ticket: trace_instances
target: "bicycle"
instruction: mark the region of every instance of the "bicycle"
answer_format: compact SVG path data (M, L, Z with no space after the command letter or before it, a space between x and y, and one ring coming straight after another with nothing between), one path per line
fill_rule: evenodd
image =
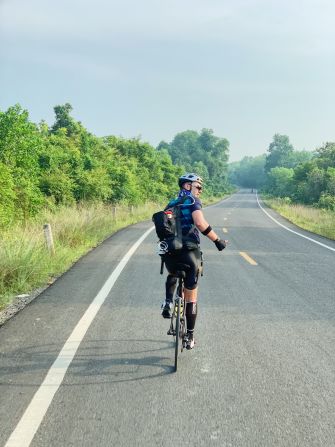
M186 275L186 272L189 268L189 266L185 264L176 264L176 272L172 276L178 277L178 283L174 297L173 307L173 311L172 315L169 329L166 335L173 335L175 342L175 363L174 367L177 372L179 349L181 353L186 346L187 338L187 324L185 312L186 310L186 306L185 299L183 291L184 285L184 279Z
M179 279L178 280L178 284L174 294L173 305L173 313L171 319L170 326L167 335L173 335L175 342L175 373L177 370L178 365L179 345L180 343L180 351L182 352L186 346L188 340L187 335L186 304L183 291L184 289L184 280L186 275L186 271L191 267L188 264L178 263L175 266L175 272L169 274ZM203 266L204 262L203 253L201 250L200 255L201 255L199 269L199 274L203 277ZM164 252L161 241L158 245L158 253L163 256ZM161 264L160 273L162 276L164 269L164 259L161 255Z

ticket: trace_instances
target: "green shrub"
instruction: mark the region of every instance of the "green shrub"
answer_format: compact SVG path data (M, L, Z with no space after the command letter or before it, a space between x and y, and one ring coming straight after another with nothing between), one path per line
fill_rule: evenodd
M329 209L335 211L335 196L326 193L322 193L320 198L318 202L318 207L323 208Z

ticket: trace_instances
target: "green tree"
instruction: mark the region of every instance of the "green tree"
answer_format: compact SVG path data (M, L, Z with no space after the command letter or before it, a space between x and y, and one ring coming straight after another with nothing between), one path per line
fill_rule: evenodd
M15 212L15 203L16 201L15 186L11 171L9 167L4 164L0 162L0 228L5 227L14 220Z
M157 160L161 174L161 182L156 184L159 188L160 194L159 193L160 199L169 199L173 194L177 192L178 186L177 179L185 172L185 168L181 165L177 164L173 164L170 156L167 150L165 149L157 152Z
M335 167L335 143L333 142L327 142L325 145L318 149L315 158L316 164L321 168L326 169L329 167Z
M63 105L58 105L54 107L54 110L56 118L55 122L52 127L51 130L52 133L56 133L58 130L63 128L66 129L68 135L70 136L78 132L79 126L77 122L71 117L70 113L73 109L70 103L66 103Z
M158 152L159 151L167 150L165 151L169 152L169 144L166 142L162 140L158 145L157 148Z
M117 161L118 169L116 169L114 160L111 160L110 165L111 178L113 182L113 201L118 197L125 196L124 190L129 187L133 188L135 184L138 191L127 198L136 196L136 200L159 200L167 198L171 192L171 185L177 185L176 179L181 171L181 166L173 164L171 158L166 149L158 151L148 144L136 139L127 140L111 136L104 139L107 146L117 154ZM114 182L115 175L123 185L121 189ZM135 176L125 175L125 170L129 170ZM127 179L131 183L127 187Z
M307 193L305 197L305 202L312 204L318 202L322 193L326 188L326 171L317 167L315 167L307 174Z
M331 195L335 196L335 167L328 166L326 172L326 192Z
M14 203L17 219L27 219L31 216L35 215L41 208L44 202L43 196L39 188L39 176L40 170L38 161L39 153L43 149L44 141L36 125L30 122L28 112L22 109L20 105L11 106L6 112L0 112L0 162L4 164L10 171L10 175L14 183Z
M193 130L188 130L177 134L169 145L165 142L161 142L157 148L159 151L168 150L173 162L184 167L186 171L190 171L201 172L206 181L206 186L205 191L211 195L214 191L218 194L225 192L228 188L227 161L228 161L229 143L227 139L218 137L214 135L213 130L209 129L202 129L200 134Z
M0 160L8 166L12 168L22 168L27 171L30 175L35 175L38 171L38 164L37 159L42 141L37 126L30 122L28 112L20 107L20 105L11 106L6 112L0 112Z
M285 163L285 167L294 168L299 165L303 163L305 163L309 161L313 158L313 152L307 151L306 150L298 151L294 150L293 152L289 153L289 154Z
M294 171L292 196L295 201L310 204L316 204L320 206L330 207L326 204L332 204L333 202L332 198L335 192L335 183L333 171L335 168L335 143L326 143L325 145L317 150L312 159L295 167Z
M290 197L292 190L292 181L294 173L293 168L276 167L271 169L268 175L269 177L269 184L268 188L269 192L275 196L280 197Z
M177 134L172 141L169 146L169 152L173 162L183 165L188 169L192 170L191 169L194 158L198 160L201 149L198 140L199 136L197 132L192 130L188 130Z
M65 172L62 169L58 168L52 170L43 172L40 179L40 189L47 197L52 199L52 203L54 203L57 205L70 205L75 203L74 192L75 188L75 184L72 178Z
M268 155L266 156L265 167L265 171L268 172L275 167L282 167L280 166L287 167L289 164L289 160L294 150L292 146L289 141L289 137L285 135L275 134L272 141L269 146L268 151Z
M40 188L44 195L50 198L58 205L68 205L72 204L76 201L75 192L79 188L76 188L76 180L80 175L83 169L83 162L78 142L75 137L68 137L66 128L59 128L57 132L48 136L43 150L39 156L39 161L41 170L40 181Z
M106 201L111 193L111 182L110 177L106 168L102 167L97 167L90 170L83 170L77 179L76 184L76 188L77 190L75 195L77 200L84 201Z

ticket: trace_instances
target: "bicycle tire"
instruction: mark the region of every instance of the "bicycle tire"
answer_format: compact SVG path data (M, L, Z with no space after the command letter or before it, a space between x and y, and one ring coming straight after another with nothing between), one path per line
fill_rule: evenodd
M186 327L186 313L185 315L186 309L186 305L184 297L182 298L183 306L183 311L181 315L180 322L180 337L181 345L180 349L182 353L183 352L185 345Z
M175 372L177 372L178 362L179 349L180 331L180 313L181 299L179 299L178 302L177 310L176 323L176 327L175 346Z

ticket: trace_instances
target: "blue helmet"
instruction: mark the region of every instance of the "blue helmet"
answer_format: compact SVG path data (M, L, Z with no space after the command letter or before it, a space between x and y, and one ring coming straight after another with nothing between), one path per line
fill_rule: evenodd
M186 173L179 178L178 183L179 187L182 187L183 184L187 182L193 182L197 181L201 186L203 184L203 180L201 177L194 173Z

